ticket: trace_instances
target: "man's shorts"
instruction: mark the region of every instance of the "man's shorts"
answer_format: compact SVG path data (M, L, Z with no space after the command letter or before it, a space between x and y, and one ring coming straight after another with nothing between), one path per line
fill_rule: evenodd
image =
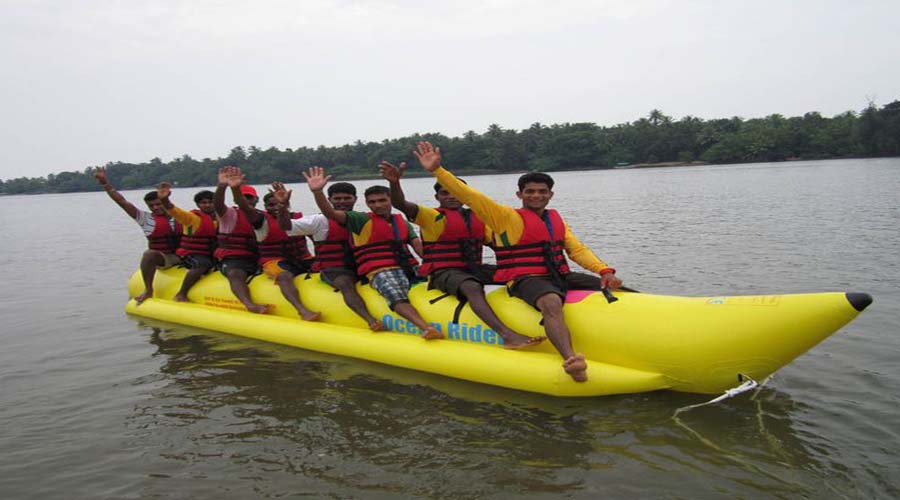
M473 272L467 269L461 268L446 268L437 270L430 274L428 289L437 289L448 294L459 297L459 287L466 281L471 280L483 285L492 281L491 275L478 268Z
M527 276L515 280L509 288L510 295L521 299L536 309L536 303L539 298L549 293L553 293L559 296L564 302L565 296L563 289L548 276ZM570 272L563 276L566 289L591 290L601 290L601 277L577 272Z
M162 266L158 266L158 269L167 269L181 264L181 258L175 254L163 253L160 252L164 259L164 263Z
M309 272L311 265L309 260L299 261L300 262L284 259L278 259L265 262L262 267L264 273L269 277L274 279L280 274L284 272L289 272L293 276L295 276Z
M408 297L408 292L410 287L410 283L403 269L399 268L395 268L378 272L370 279L370 285L376 290L388 301L389 306L393 311L395 304L403 302L409 302Z
M249 277L253 276L258 273L259 269L256 258L226 257L220 261L220 272L227 277L229 271L235 269L242 271Z
M330 267L320 270L320 279L327 284L333 286L336 280L343 276L346 276L354 282L359 281L359 277L355 271L346 267L334 266L335 267Z
M210 256L198 254L189 254L181 257L181 265L188 269L202 269L206 272L213 268L215 264L214 259Z

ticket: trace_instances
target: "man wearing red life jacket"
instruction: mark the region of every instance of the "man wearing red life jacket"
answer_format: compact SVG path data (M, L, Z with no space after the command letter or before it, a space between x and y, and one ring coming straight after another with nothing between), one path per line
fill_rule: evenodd
M368 279L371 286L387 300L389 307L421 329L423 338L427 340L443 338L443 334L433 326L426 323L407 298L411 279L414 275L413 268L416 262L408 250L407 245L412 245L421 256L421 242L408 222L398 214L392 214L389 190L386 186L373 186L367 189L364 194L369 213L338 210L331 206L322 191L330 178L321 167L311 167L308 172L304 172L309 189L313 192L317 205L325 216L346 227L350 234L358 275Z
M145 289L135 300L138 305L153 295L153 282L157 268L165 269L179 264L181 259L176 255L181 228L179 224L167 214L160 200L156 191L150 191L143 198L150 212L138 209L113 188L108 179L105 168L97 168L94 172L95 178L107 193L109 197L131 217L140 226L148 240L148 249L144 253L141 260L140 268Z
M563 368L577 382L587 381L587 364L583 355L575 352L572 345L570 332L564 321L562 312L566 289L585 289L589 290L616 289L623 285L614 270L598 258L577 239L556 211L546 208L552 196L553 179L549 175L540 173L525 174L519 179L517 196L522 202L522 207L518 209L500 204L463 183L441 165L440 149L421 141L414 153L423 167L434 175L439 183L458 199L467 205L493 230L498 269L494 277L496 281L506 282L511 294L524 300L542 313L546 334L564 359ZM584 268L596 273L600 277L570 271L563 252Z
M258 253L255 229L241 209L236 206L227 208L224 201L226 187L230 188L235 202L242 201L253 207L258 203L258 197L254 188L243 184L243 175L238 167L228 166L219 170L217 187L214 196L214 201L218 224L217 247L213 255L220 261L220 271L228 279L231 291L236 297L250 312L263 313L267 312L267 306L254 303L251 299L247 280L258 273Z
M372 331L380 331L383 327L381 321L371 315L356 288L359 278L356 272L350 245L350 234L347 228L321 214L316 214L297 218L292 215L290 225L281 227L293 237L298 236L303 237L308 236L313 239L316 254L313 263L312 271L319 273L320 279L341 292L344 301L351 310L364 320ZM335 210L350 211L354 208L357 199L355 186L344 181L328 185L328 201ZM285 189L281 183L273 183L273 192L277 198L285 204L289 203L291 191Z
M491 232L478 217L463 205L437 182L434 186L435 198L439 204L438 210L406 201L400 182L407 165L402 162L399 167L384 161L379 165L382 177L389 181L392 205L421 228L423 244L423 264L418 271L419 275L429 277L429 288L435 288L468 302L476 315L501 336L504 348L515 349L536 345L543 341L544 337L531 338L514 331L498 318L486 299L484 291L484 284L493 282L493 268L485 266L482 261L482 246L491 241Z
M216 265L213 256L217 235L217 223L215 215L214 193L205 189L195 194L194 199L197 209L188 211L180 209L170 202L171 184L163 182L157 187L157 194L168 214L181 224L182 230L179 246L175 253L181 258L181 265L188 269L181 287L174 297L175 302L188 302L187 293L196 282Z
M303 320L314 321L320 319L321 313L312 311L305 307L300 299L299 291L294 282L294 276L310 272L312 260L308 258L308 252L298 254L296 244L281 227L279 219L286 224L291 216L284 203L280 203L271 191L264 196L265 212L254 209L246 200L239 200L238 204L243 214L254 228L259 252L259 263L265 275L275 281L287 301L292 305ZM303 241L303 250L307 249Z

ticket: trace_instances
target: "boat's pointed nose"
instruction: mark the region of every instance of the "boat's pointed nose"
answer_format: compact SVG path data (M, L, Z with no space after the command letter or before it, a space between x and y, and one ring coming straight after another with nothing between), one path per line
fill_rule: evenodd
M869 294L865 293L860 293L853 292L845 294L847 299L852 306L858 311L862 311L873 302L873 298Z

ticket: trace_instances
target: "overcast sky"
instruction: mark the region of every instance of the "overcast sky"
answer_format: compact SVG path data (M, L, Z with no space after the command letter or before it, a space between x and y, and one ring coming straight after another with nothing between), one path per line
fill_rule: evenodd
M331 145L398 137L421 131L458 135L468 130L482 132L492 123L520 130L533 123L592 122L607 126L634 120L656 107L677 118L689 114L704 118L797 115L814 110L830 115L900 99L900 1L656 1L648 0L564 1L499 0L427 2L410 0L156 1L38 1L0 0L0 90L2 125L0 179L78 170L112 161L141 162L157 156L166 161L187 153L196 158L225 156L233 146L286 147Z

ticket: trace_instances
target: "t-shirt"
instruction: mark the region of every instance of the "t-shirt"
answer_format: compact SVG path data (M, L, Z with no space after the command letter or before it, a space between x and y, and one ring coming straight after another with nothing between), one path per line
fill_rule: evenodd
M134 219L138 225L142 228L145 236L148 237L155 231L156 219L152 213L138 209L137 211L137 215ZM170 227L174 232L176 229L176 223L175 219L169 218Z
M326 240L329 228L329 221L327 217L321 214L316 214L309 216L304 216L298 219L291 219L292 229L287 233L291 236L311 236L313 240L317 242Z
M346 211L347 222L346 226L352 237L354 245L359 246L363 245L367 243L371 234L372 228L371 220L368 214L363 212ZM408 220L404 220L407 226L409 236L407 242L417 238L415 229Z

